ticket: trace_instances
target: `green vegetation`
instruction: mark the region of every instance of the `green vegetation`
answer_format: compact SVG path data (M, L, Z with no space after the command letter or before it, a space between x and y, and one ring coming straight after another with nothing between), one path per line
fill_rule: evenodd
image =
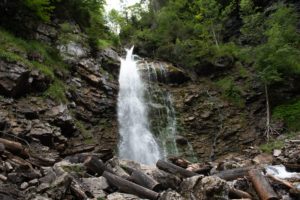
M285 140L288 139L294 139L300 133L294 132L290 132L290 133L280 136L280 138L272 139L267 143L260 145L259 147L263 152L268 153L273 153L271 152L275 149L280 149L284 147Z
M271 140L267 143L261 145L260 148L263 152L268 153L273 153L271 152L275 149L281 149L284 145L284 140L278 140L274 139L273 141L273 139Z
M241 88L235 84L233 79L230 77L225 77L225 78L218 80L216 83L217 86L222 89L225 98L226 98L235 104L240 107L244 107L245 105L244 99L241 96Z
M84 140L84 143L87 144L93 144L94 142L94 137L92 133L88 130L86 128L82 122L78 120L76 120L75 123L76 126L79 130Z
M290 130L296 131L300 131L300 100L298 99L299 100L294 100L286 104L280 105L274 108L273 112L273 116L278 119L284 120Z
M80 174L84 174L86 170L84 166L80 165L77 165L73 164L75 165L66 166L62 166L62 167L66 172Z
M66 102L67 98L65 97L65 93L66 87L64 83L55 77L54 70L59 70L65 73L68 71L68 67L61 59L56 51L51 47L36 41L27 41L20 38L16 37L12 34L4 30L0 30L0 58L12 62L18 62L23 64L32 69L37 69L45 75L50 77L53 81L53 82L45 93L44 96L50 97L59 102ZM31 55L35 58L30 59Z
M35 15L39 18L44 21L50 21L50 17L55 7L52 5L50 0L24 0L24 5L32 11L33 11Z

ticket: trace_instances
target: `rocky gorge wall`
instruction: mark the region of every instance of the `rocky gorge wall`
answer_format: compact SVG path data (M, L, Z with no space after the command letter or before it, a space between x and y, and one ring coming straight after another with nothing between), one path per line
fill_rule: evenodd
M118 86L119 56L117 52L108 48L93 53L87 42L87 38L76 24L70 23L70 27L65 28L66 24L54 23L50 24L41 24L32 34L36 39L53 47L57 50L64 64L69 66L67 71L59 68L55 68L52 76L45 74L43 70L26 65L26 62L13 61L2 58L0 62L1 77L0 82L0 107L0 131L8 137L20 137L31 143L41 145L37 148L51 150L56 157L87 151L98 151L115 152L118 140L118 133L116 109ZM226 66L209 66L205 72L193 72L176 67L169 63L154 61L155 65L166 64L166 78L157 76L158 86L170 92L174 106L177 124L177 142L181 149L188 148L188 143L192 146L196 157L201 160L211 160L232 152L238 152L252 145L257 144L263 139L265 112L264 96L259 83L251 73L251 69L243 69L230 63ZM44 95L58 81L65 86L65 100L61 102ZM21 55L26 59L42 63L45 58L38 53L31 53Z
M35 32L35 38L43 43L49 44L57 49L62 59L64 64L68 66L68 71L63 70L63 66L58 66L50 74L44 73L43 68L35 68L30 65L31 61L37 66L41 65L46 58L38 52L32 53L25 53L21 55L22 59L17 60L9 59L3 55L0 59L0 135L29 145L30 150L35 154L41 156L46 155L54 163L62 157L76 153L90 151L112 153L115 149L117 141L117 133L116 102L118 89L116 71L107 69L119 68L119 62L117 53L109 49L97 53L97 56L92 56L91 50L85 43L85 38L83 34L80 34L79 29L73 26L72 34L77 35L76 42L72 39L62 42L59 39L63 33L58 24L41 24ZM58 100L46 94L50 92L64 95ZM15 49L7 49L8 52L12 51L14 54Z

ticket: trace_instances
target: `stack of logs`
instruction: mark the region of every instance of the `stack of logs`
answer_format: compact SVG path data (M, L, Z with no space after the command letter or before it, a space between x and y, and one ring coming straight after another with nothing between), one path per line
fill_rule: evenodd
M138 197L153 200L157 200L161 196L159 192L163 190L162 185L151 177L141 171L127 166L123 166L129 175L125 177L118 176L114 171L109 168L99 159L93 156L88 156L84 162L86 169L94 174L105 177L110 185L118 189L119 191L131 194L137 195ZM250 167L247 167L221 171L212 175L216 176L227 181L237 180L237 178L248 177L251 181L258 195L261 200L276 200L280 199L271 186L267 178L269 178L274 181L285 186L291 190L295 189L293 185L289 182L270 175L268 177L264 176L261 168L257 166ZM1 138L0 139L0 155L5 154L20 164L25 164L30 167L32 163L29 163L19 157L28 158L30 155L29 151L20 143ZM198 169L194 172L169 162L160 159L156 164L157 168L163 171L176 175L181 178L187 178L200 175L198 174L209 174L210 168L204 165L203 168ZM86 199L86 193L74 179L71 185L71 189L78 199ZM231 187L230 193L235 196L239 197L241 199L250 199L254 198L248 193ZM295 165L291 165L287 167L299 170L300 167ZM7 178L0 176L2 180ZM13 155L18 154L20 157Z
M109 184L115 187L120 191L126 193L137 195L138 197L153 200L157 200L159 197L159 193L162 189L161 184L149 176L144 173L140 171L127 166L123 166L126 171L131 175L127 177L121 177L117 175L106 167L103 162L93 157L89 157L85 162L86 168L92 172L102 176L106 178ZM214 174L213 175L223 179L227 181L231 181L240 178L245 177L249 177L257 193L261 200L275 200L279 199L279 198L264 175L262 169L256 165L251 167L237 168L235 169L227 170ZM163 160L159 160L156 164L157 168L164 171L178 176L182 178L187 178L200 175L199 174L185 169L174 164ZM249 193L233 188L231 188L229 192L234 196L238 197L241 199L252 199L252 197ZM269 176L274 180L292 189L293 185L286 181L277 178L273 176ZM202 170L200 169L197 171L207 171L207 166L204 166Z

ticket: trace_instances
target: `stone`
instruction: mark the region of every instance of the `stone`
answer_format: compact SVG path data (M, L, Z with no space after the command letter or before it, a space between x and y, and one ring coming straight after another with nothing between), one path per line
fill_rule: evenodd
M252 161L256 164L272 164L273 160L273 156L269 154L265 153L264 153L257 155Z
M34 179L28 182L30 186L34 186L38 185L39 182L38 179Z
M38 186L37 191L37 192L42 193L46 191L46 190L50 188L50 184L48 183L42 183Z
M23 182L20 187L21 190L26 190L24 189L28 188L29 185L28 182Z
M278 149L274 149L273 152L273 156L276 157L281 156L279 155L283 152L282 151Z
M20 63L12 62L5 62L2 60L0 60L0 95L2 95L10 97L19 97L23 95L25 95L28 90L29 86L29 82L28 81L30 72L28 68L24 65Z
M229 190L229 186L226 181L219 178L220 177L213 176L209 176L205 177L201 176L195 176L197 177L192 177L184 180L181 185L181 195L187 199L210 200L217 200L230 199L228 198Z
M84 45L80 43L72 41L71 41L66 44L59 44L57 47L64 61L69 62L75 62L82 58L87 57L90 51L88 48L84 47Z
M169 190L165 191L160 194L160 196L159 200L185 200L180 194L175 191Z
M192 199L194 195L194 189L197 184L199 184L199 183L204 176L202 175L198 175L200 176L196 176L189 178L187 178L183 180L180 186L180 192L184 198L188 199Z
M185 137L181 136L176 136L176 140L175 138L177 144L180 145L187 145L188 143L188 141Z
M107 180L103 177L98 177L96 178L83 178L81 179L82 183L88 187L90 192L92 193L95 198L102 198L106 196L106 193L102 190L105 190L109 188L109 186Z
M113 193L109 195L108 195L106 199L109 200L142 200L142 199L134 195L122 193L116 192L117 193Z
M31 200L52 200L50 198L38 195Z

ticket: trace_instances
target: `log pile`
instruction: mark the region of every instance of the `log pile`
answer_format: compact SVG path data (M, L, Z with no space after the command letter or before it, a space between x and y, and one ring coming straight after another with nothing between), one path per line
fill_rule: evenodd
M87 199L108 198L116 199L127 198L140 198L154 200L170 200L174 199L178 200L201 199L215 199L214 195L219 196L225 199L247 199L276 200L282 198L282 192L278 192L278 187L285 191L287 194L296 199L300 197L300 192L291 181L282 179L270 174L265 175L263 167L256 165L216 171L218 164L213 165L209 163L191 163L183 159L177 158L173 158L169 161L165 160L158 160L155 167L146 166L132 161L121 161L116 158L108 160L101 155L90 153L82 153L69 156L62 160L56 160L46 157L31 154L30 149L25 144L5 138L0 138L0 157L3 167L1 168L0 181L0 197L7 198L9 193L19 194L10 189L3 188L6 183L13 183L17 191L21 191L20 196L25 195L29 200L31 195L47 196L51 199L55 199L57 195L60 199L75 199L83 200ZM298 164L287 164L286 166L290 169L298 170ZM1 191L8 191L5 194Z

